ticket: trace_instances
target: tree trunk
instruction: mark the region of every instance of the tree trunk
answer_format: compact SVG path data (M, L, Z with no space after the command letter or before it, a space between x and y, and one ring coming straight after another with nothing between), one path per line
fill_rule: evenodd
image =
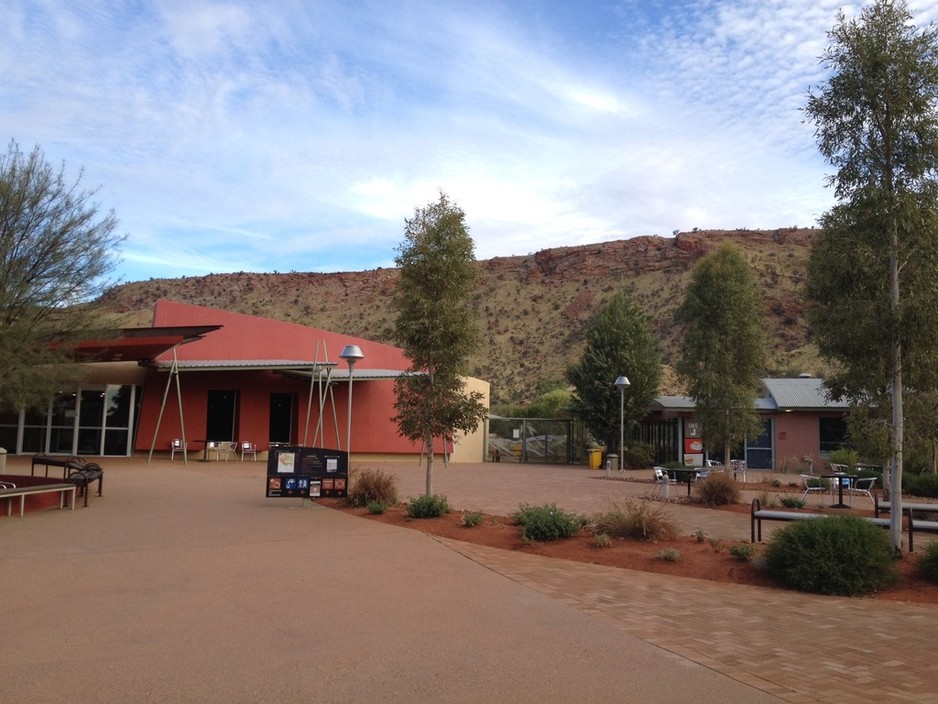
M426 496L433 496L433 491L432 480L434 452L432 436L425 440L427 450L426 473Z
M904 420L903 409L903 379L901 354L902 348L900 336L899 305L900 292L898 270L898 229L894 215L890 224L890 246L889 279L891 302L891 310L893 314L892 347L892 448L890 490L891 511L890 516L890 538L894 553L901 558L902 552L902 510L901 489L902 483Z

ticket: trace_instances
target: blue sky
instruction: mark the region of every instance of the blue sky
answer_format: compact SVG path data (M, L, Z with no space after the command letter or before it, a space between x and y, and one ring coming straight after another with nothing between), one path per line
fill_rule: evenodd
M692 229L809 226L833 203L810 125L801 123L806 91L824 78L818 60L839 7L854 15L863 3L826 0L419 1L415 0L126 1L0 0L0 136L27 151L38 143L51 163L65 162L70 174L84 168L83 186L99 188L96 199L104 209L114 209L126 234L118 275L125 281L240 271L353 271L392 266L405 219L443 190L465 210L478 258L526 254L544 249ZM909 3L919 25L938 17L935 0Z

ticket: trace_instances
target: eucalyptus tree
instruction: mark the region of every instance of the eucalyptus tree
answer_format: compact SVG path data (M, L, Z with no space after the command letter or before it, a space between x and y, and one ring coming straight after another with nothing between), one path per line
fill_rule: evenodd
M401 274L392 300L396 312L395 339L410 362L409 370L396 381L395 420L402 435L424 447L426 451L426 494L431 496L435 438L454 439L454 432L472 432L487 414L480 392L466 391L464 375L469 357L478 345L479 334L468 303L476 281L477 270L474 255L474 243L468 232L464 213L441 192L437 201L415 211L414 217L405 221L405 240L399 245L396 260Z
M67 179L64 164L57 169L47 162L38 145L26 155L15 141L10 142L5 154L0 155L0 406L10 411L44 404L54 392L77 383L79 369L70 355L73 342L97 324L91 302L114 282L108 278L116 266L116 250L123 238L113 234L118 222L113 212L102 214L93 199L96 192L80 189L81 171L74 179Z
M676 319L683 327L676 370L687 383L695 405L695 414L703 426L704 439L710 447L723 446L725 464L729 464L731 452L749 437L755 437L762 433L762 422L755 408L755 401L762 391L761 377L766 367L766 340L763 305L752 271L741 250L730 242L724 242L697 262L683 300L676 312Z
M917 28L904 0L877 0L853 20L840 13L822 59L831 76L808 96L805 113L815 126L819 151L837 171L830 178L838 203L821 220L825 235L811 268L808 290L815 335L823 353L840 364L843 371L833 380L832 390L858 403L885 398L891 408L891 539L895 553L901 554L901 486L904 446L904 390L917 386L924 392L935 390L934 367L928 339L935 339L938 296L935 287L938 217L936 213L938 154L938 38L935 27ZM850 282L833 268L839 265L859 278ZM829 285L818 277L833 276L843 284L840 288ZM830 265L815 260L825 252ZM872 333L870 337L861 337L860 330Z
M661 377L661 361L654 339L650 332L647 317L633 301L626 291L619 291L597 314L586 328L586 345L579 361L569 368L567 375L568 380L575 388L572 404L575 416L583 420L591 435L611 449L617 446L622 426L633 429L647 413L649 406L658 393ZM623 397L615 382L619 376L628 377L630 385Z

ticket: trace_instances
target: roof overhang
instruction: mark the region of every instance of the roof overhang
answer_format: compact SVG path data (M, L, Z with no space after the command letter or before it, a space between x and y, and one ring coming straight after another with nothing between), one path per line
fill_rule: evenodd
M219 324L210 326L193 326L130 328L122 329L113 337L105 337L80 341L73 347L72 352L77 359L84 362L100 362L133 361L140 363L152 362L156 357L177 346L201 339L207 334L219 329Z

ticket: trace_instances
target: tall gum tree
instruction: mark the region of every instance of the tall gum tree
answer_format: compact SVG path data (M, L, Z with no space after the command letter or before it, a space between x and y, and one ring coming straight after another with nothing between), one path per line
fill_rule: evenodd
M695 400L695 414L703 426L704 438L709 447L723 446L723 462L728 464L733 450L741 445L747 437L757 437L762 431L762 422L755 409L755 400L761 392L761 376L765 371L766 355L763 307L751 269L740 249L727 241L700 259L694 268L684 300L676 311L676 320L683 328L676 370L688 384L690 395Z
M467 392L464 377L470 355L478 345L479 333L469 305L477 274L473 241L466 226L464 212L441 192L437 201L415 211L414 217L405 221L405 240L399 245L396 260L401 274L392 300L396 312L395 339L410 362L408 372L396 380L395 420L402 435L423 446L426 451L426 494L431 496L435 438L455 439L455 433L474 431L487 415L480 392Z
M44 407L53 393L76 385L80 371L70 354L71 343L91 330L101 334L92 301L114 283L109 277L117 263L116 252L123 238L114 234L117 222L113 212L102 214L93 199L95 192L80 189L81 172L73 179L67 179L64 164L57 169L47 162L38 145L29 153L22 152L15 141L10 142L6 153L0 156L0 407L12 411L27 407Z
M895 554L901 555L901 495L905 427L903 397L911 382L927 393L935 389L934 371L924 371L927 348L920 344L938 332L933 314L938 306L935 289L936 171L938 167L938 45L935 27L917 28L904 1L878 0L853 20L839 14L822 61L830 73L828 81L809 93L804 113L815 125L819 151L837 171L830 178L838 203L820 220L825 232L817 248L830 259L827 267L814 256L809 272L808 292L814 332L822 353L839 364L841 370L831 385L832 392L858 403L883 400L890 405L890 494L892 502L890 537ZM870 337L860 341L852 331L870 327L863 316L880 328ZM852 271L859 279L848 283L832 269L838 265ZM847 285L840 288L827 287L821 277L832 275ZM851 262L851 248L857 250Z

